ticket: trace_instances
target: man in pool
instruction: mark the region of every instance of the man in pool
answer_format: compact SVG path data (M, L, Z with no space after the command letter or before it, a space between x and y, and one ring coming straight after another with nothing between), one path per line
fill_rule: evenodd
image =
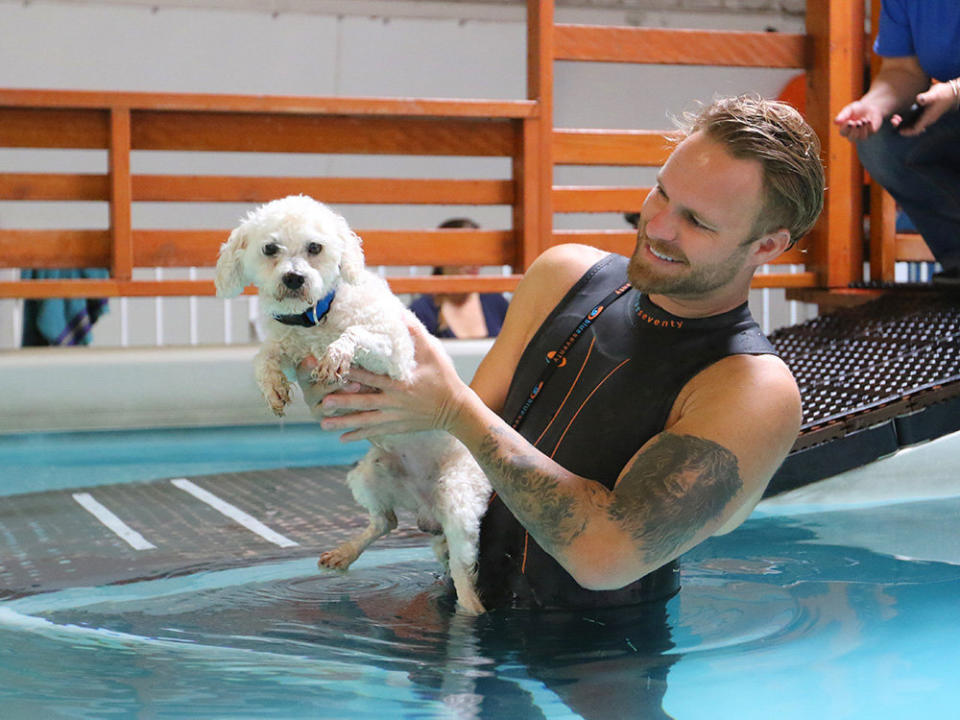
M733 530L749 515L797 436L801 418L800 396L793 377L751 317L746 300L755 269L777 258L813 226L823 206L824 178L817 135L791 106L747 96L718 100L691 118L640 211L636 249L629 259L582 245L551 247L534 262L517 288L501 333L468 387L460 381L448 359L419 328L412 327L419 366L407 384L353 369L349 378L380 392L326 394L329 389L312 387L301 372L307 401L318 417L334 411L349 413L321 419L324 429L344 431L344 441L390 433L442 428L463 442L487 473L496 494L482 523L477 584L486 607L601 609L667 598L679 589L677 558L707 538Z

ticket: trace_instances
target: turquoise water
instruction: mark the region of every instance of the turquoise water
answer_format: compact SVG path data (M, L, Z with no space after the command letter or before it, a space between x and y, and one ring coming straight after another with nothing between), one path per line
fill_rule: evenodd
M161 478L287 467L349 464L360 458L369 446L365 443L340 443L335 434L323 432L314 423L252 426L75 432L0 434L0 496L28 492L129 482L143 482Z
M473 620L452 613L429 548L369 550L348 573L318 573L312 558L103 588L79 588L0 602L0 718L497 718L650 718L707 719L958 718L960 698L955 679L960 663L960 624L954 619L960 596L959 532L960 497L920 502L890 502L850 506L762 508L735 532L706 542L683 558L682 591L666 605L607 614L495 612ZM217 447L223 438L214 432L206 446Z

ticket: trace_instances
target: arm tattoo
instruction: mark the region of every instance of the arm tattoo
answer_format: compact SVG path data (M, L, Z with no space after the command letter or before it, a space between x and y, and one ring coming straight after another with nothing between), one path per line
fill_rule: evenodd
M673 553L693 536L705 524L719 516L726 505L742 487L737 458L732 452L717 443L694 436L664 432L652 445L640 454L618 484L609 507L609 516L634 538L648 560Z
M564 488L560 479L539 465L539 455L506 454L500 442L503 433L492 427L490 432L482 441L476 458L484 470L500 481L496 484L502 488L501 496L513 513L527 529L537 536L542 546L550 545L557 548L567 546L585 529L587 512L579 504L576 497Z
M654 443L639 455L612 492L598 483L588 483L585 495L571 491L556 473L543 465L543 457L537 452L527 453L506 442L505 432L492 426L480 443L476 458L483 469L494 481L501 497L515 516L548 552L563 551L585 531L591 513L603 512L636 542L648 562L657 562L666 555L674 553L706 524L719 516L726 505L742 487L736 455L720 445L700 437L662 433Z

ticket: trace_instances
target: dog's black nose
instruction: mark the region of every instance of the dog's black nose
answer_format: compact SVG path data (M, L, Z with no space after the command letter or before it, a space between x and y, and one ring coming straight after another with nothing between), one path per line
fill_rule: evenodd
M286 287L292 290L297 290L303 286L305 279L303 275L293 272L288 272L283 275L282 280Z

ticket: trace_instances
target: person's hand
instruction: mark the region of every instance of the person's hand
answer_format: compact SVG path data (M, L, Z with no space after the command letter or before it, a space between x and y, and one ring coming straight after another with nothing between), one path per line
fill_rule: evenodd
M360 368L351 368L346 379L374 389L378 392L363 394L329 394L322 400L322 426L324 430L347 431L340 437L345 442L384 435L436 429L443 430L451 429L470 390L462 381L438 340L429 335L420 323L408 317L407 322L414 344L416 367L408 381L395 380L387 376L373 374Z
M915 136L920 134L940 119L944 114L952 109L956 102L956 96L950 84L945 82L933 85L926 91L916 96L916 103L921 106L923 110L916 122L910 127L901 129L900 134L907 136ZM899 115L894 115L891 119L891 123L895 128L900 126L901 119Z
M347 394L376 392L375 389L356 382L327 383L314 381L312 373L319 363L315 356L309 355L297 366L297 379L303 393L305 402L314 418L320 421L331 413L323 407L322 400L330 394L343 393Z
M852 140L863 140L879 130L883 121L883 111L872 103L862 99L847 105L839 112L834 121L839 127L840 134Z

